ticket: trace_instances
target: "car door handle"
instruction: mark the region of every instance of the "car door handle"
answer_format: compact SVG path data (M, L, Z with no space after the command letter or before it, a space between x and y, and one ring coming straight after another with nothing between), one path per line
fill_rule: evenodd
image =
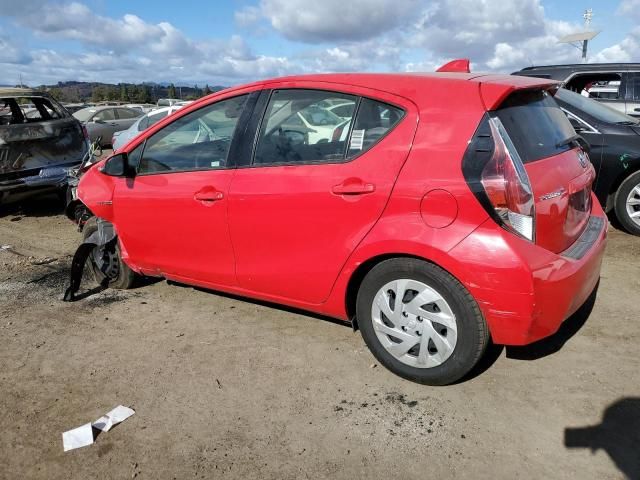
M223 192L219 191L213 187L205 187L200 190L194 194L194 199L201 202L205 203L209 203L214 202L220 200L224 198Z
M364 194L371 193L375 191L375 184L363 182L361 179L348 179L340 184L333 186L331 190L333 194L342 195L359 195Z

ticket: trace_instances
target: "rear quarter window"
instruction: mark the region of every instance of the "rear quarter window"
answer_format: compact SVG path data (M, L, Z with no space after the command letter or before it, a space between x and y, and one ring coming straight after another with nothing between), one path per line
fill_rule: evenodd
M564 113L554 99L548 92L540 90L527 90L516 92L508 97L498 110L493 112L501 121L508 133L524 163L530 162L545 158L570 150L573 147L569 144L561 144L567 139L575 135L575 131Z

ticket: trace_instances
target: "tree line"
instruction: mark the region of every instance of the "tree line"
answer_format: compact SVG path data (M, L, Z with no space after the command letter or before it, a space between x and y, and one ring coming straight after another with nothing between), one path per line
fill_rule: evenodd
M71 82L65 83L60 82L56 86L41 86L40 88L49 92L53 97L62 102L70 103L112 101L120 101L128 103L156 103L159 98L180 98L184 100L194 100L218 90L223 87L210 88L208 84L201 88L196 85L192 87L177 87L172 83L166 86L143 84L134 84L120 83L115 85L107 84L92 84L77 82Z

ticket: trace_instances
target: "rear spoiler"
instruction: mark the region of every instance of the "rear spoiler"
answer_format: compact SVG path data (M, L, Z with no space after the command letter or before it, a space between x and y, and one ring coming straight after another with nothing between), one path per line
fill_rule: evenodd
M435 71L438 72L470 73L470 59L455 59L443 65Z
M480 93L486 110L494 110L512 93L517 90L532 89L555 90L561 86L561 82L541 77L492 74L479 74L471 78L480 84ZM435 72L458 73L470 73L470 59L455 59L441 66Z

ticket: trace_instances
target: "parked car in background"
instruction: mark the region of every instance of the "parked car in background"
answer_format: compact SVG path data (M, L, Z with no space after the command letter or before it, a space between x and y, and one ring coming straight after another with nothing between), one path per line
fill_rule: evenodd
M182 108L181 106L175 106L171 107L165 107L154 110L139 118L127 129L114 133L112 139L111 144L114 152L118 150L137 135L165 117Z
M56 101L45 92L20 88L0 88L0 203L12 196L55 190L63 192L66 186L67 170L81 163L88 150L88 143L80 123L73 117Z
M100 137L100 145L105 146L110 144L112 137L114 133L128 128L142 115L141 111L124 107L112 106L95 106L82 109L72 115L81 122L85 127L88 133L90 141L93 142Z
M582 136L590 145L590 158L597 174L594 186L594 191L605 211L614 213L620 224L630 233L640 236L640 120L626 115L606 105L565 89L559 89L555 96L556 101L566 113L576 132Z
M163 107L172 106L177 103L184 101L180 99L166 98L160 98L162 99L158 99L157 104L158 107Z
M65 107L64 108L71 114L75 113L75 112L84 108L86 108L93 105L83 103L66 103L62 105Z
M606 216L591 191L595 171L576 139L576 133L550 93L558 84L549 80L502 75L436 74L340 74L288 77L227 89L187 106L141 133L118 153L88 169L78 184L78 202L86 208L85 242L76 255L86 255L98 280L115 288L129 288L139 273L310 310L357 324L370 350L385 367L406 378L428 384L448 384L466 375L480 359L490 338L497 344L524 345L549 336L590 297L598 282L607 229ZM345 135L314 136L288 130L292 120L309 117L309 127L314 129L332 114L318 106L328 99L355 105ZM82 262L74 260L73 282L65 297L72 300L82 273Z
M539 66L527 67L512 74L517 75L551 79L563 82L564 88L579 93L583 91L592 92L594 98L624 113L634 116L640 116L640 63L619 63L591 64L582 64Z
M157 105L153 104L126 104L125 107L130 108L136 110L138 110L144 114L149 113L149 112L158 108Z

